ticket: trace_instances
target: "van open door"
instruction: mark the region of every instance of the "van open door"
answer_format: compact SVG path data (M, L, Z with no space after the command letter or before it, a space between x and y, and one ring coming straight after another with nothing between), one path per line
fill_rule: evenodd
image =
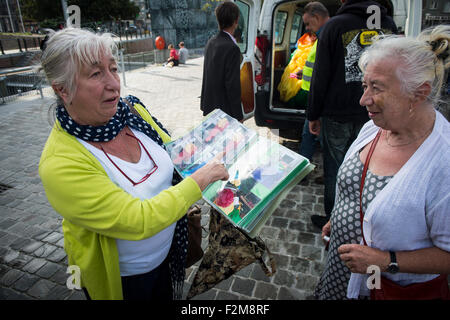
M256 56L261 58L257 60L256 85L255 100L256 104L255 111L255 121L258 126L266 127L274 129L293 129L300 130L305 120L305 106L287 106L287 102L281 100L278 88L284 71L294 50L298 40L304 32L303 28L302 9L309 1L307 0L293 0L289 1L276 0L272 1L265 1L261 10L258 34L256 42ZM261 70L260 75L257 70Z
M280 129L280 135L284 129L288 131L297 130L301 131L306 117L307 102L302 104L295 102L291 103L285 98L281 98L279 87L283 74L295 49L295 45L306 30L303 21L304 7L312 0L267 0L262 2L255 46L255 100L254 117L256 125L273 129ZM428 1L418 0L387 0L385 5L396 23L399 33L408 36L417 36L423 28L449 22L450 1L433 0ZM315 0L320 2L328 9L330 16L334 16L342 4L340 0Z
M254 47L255 43L257 28L257 22L259 21L260 5L260 0L234 0L240 11L238 26L234 34L234 36L240 49L242 55L240 79L241 85L241 100L244 119L247 119L253 116L255 108L255 90L254 77L255 63L254 59L255 51Z
M301 38L306 32L303 20L304 7L312 0L274 0L270 1L264 1L261 10L256 43L256 56L262 58L260 62L261 67L258 66L258 59L255 79L256 83L255 102L255 109L254 116L256 125L273 129L280 129L280 135L284 135L284 130L290 136L299 136L306 118L307 101L303 98L296 99L296 95L282 96L281 93L286 87L282 85L283 74L286 78L285 71ZM336 12L341 4L340 0L317 0L324 4L332 15ZM261 69L261 76L257 73Z

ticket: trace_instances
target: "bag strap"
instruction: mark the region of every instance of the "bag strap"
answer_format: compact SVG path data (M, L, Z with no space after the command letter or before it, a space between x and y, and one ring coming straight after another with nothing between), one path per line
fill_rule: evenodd
M264 272L266 276L270 277L275 274L277 269L276 266L276 262L272 254L266 245L267 260L268 259L269 261L267 262L270 262L270 271L269 268L266 261L265 261L264 257L261 257L259 260L260 265Z
M362 197L365 179L369 164L371 158L382 132L382 128L381 130L380 128L376 136L373 141L368 153L364 166L361 179L360 186L360 217L361 231L364 244L364 245L368 246L367 245L364 235L363 226L364 214L362 210Z
M125 98L123 98L122 101L126 103L129 107L131 112L136 115L140 117L141 117L140 115L135 108L133 104L132 106L131 103Z
M131 112L137 116L142 119L150 125L151 125L154 130L156 130L156 131L163 141L165 143L170 142L171 138L155 121L148 110L141 104L131 105L131 104L126 98L122 98L122 101L126 103L129 107ZM148 116L145 116L141 115L136 107L136 105L142 110L140 111L145 110L145 111Z
M263 271L266 275L266 276L270 277L275 274L277 269L276 264L276 262L272 254L267 246L260 236L254 238L250 238L249 236L238 229L249 241L258 247L263 250L263 254L257 259ZM270 270L269 267L269 262L270 264Z

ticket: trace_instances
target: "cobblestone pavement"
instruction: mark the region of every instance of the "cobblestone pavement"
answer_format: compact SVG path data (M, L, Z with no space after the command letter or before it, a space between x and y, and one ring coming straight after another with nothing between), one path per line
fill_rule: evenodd
M63 247L62 218L49 205L38 174L38 164L41 152L50 130L47 109L51 102L51 92L46 88L44 100L35 95L21 98L13 103L0 106L0 299L15 299L84 300L84 293L76 290L71 291L66 287L67 275L67 258ZM322 175L320 155L317 151L313 161L318 168L293 189L267 222L261 233L277 263L277 273L272 277L267 277L257 263L248 266L210 290L194 298L207 300L238 299L313 299L313 290L323 269L326 256L320 237L320 230L311 224L310 215L323 213L323 185L315 184L315 178ZM138 96L176 138L201 121L203 115L199 109L203 58L189 59L188 64L171 69L155 65L125 73L127 86L122 89L122 95L131 94ZM186 295L195 274L199 263L187 270L185 290ZM252 118L244 124L274 139L279 138L265 128L257 128ZM202 224L208 227L209 206L200 201L204 212ZM285 144L294 150L298 150L298 142L283 140ZM206 236L203 245L208 245Z

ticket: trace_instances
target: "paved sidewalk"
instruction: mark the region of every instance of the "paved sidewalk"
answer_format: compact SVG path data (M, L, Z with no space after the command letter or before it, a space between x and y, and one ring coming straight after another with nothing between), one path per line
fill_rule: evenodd
M83 292L67 289L67 258L63 248L62 219L49 205L38 174L38 163L45 142L50 131L47 110L51 102L50 89L44 91L46 98L41 99L36 95L21 98L13 103L0 106L0 299L33 299L80 300L85 299ZM194 299L220 300L225 299L313 299L313 291L323 268L326 255L320 236L320 230L311 224L310 215L323 213L323 185L314 184L314 179L322 174L320 153L316 153L314 161L318 168L309 177L294 188L266 224L261 234L277 262L278 272L271 278L266 277L258 264L252 264L210 290ZM203 61L203 57L189 60L188 64L170 69L155 65L125 73L127 87L122 89L122 96L129 94L138 96L171 133L173 137L181 136L202 120L202 114L199 107ZM279 138L264 128L257 128L252 118L244 124L273 139ZM187 270L186 294L195 274L198 264ZM200 200L204 213L201 223L208 227L209 207ZM298 142L281 140L294 150L298 149ZM208 241L204 238L205 247Z

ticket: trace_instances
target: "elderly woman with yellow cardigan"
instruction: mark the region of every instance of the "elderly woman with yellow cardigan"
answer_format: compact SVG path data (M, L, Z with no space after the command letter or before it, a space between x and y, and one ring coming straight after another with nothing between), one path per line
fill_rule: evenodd
M120 96L120 83L116 60L117 49L112 37L106 34L99 35L84 30L68 28L58 32L49 38L42 56L42 67L57 97L55 112L56 120L41 156L39 171L49 202L63 217L64 246L68 256L69 264L78 266L81 271L81 283L88 299L177 299L181 298L187 243L187 223L185 215L189 207L201 198L201 192L208 184L221 179L228 179L228 173L220 161L212 161L188 178L174 185L174 167L163 145L171 139L168 133L136 97L130 96L124 101Z

